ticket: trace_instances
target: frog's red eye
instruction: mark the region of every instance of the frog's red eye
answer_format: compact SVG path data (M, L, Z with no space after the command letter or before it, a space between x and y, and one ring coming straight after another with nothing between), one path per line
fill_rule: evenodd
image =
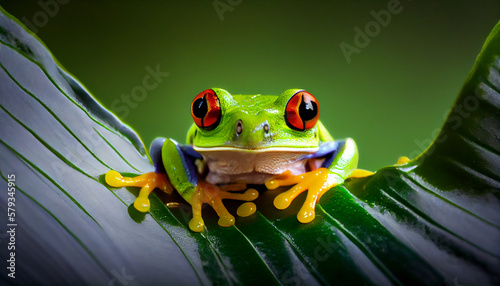
M196 96L192 103L191 108L191 113L196 125L201 128L210 130L215 128L219 124L221 113L220 102L215 92L211 89L207 89Z
M299 91L292 96L289 100L286 106L285 119L286 122L289 127L296 130L303 131L307 129L313 128L318 120L319 116L319 106L318 102L315 97L311 94L305 91Z

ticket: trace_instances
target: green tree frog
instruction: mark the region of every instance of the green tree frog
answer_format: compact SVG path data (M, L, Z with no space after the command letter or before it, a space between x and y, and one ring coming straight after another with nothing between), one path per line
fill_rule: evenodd
M351 138L335 141L319 120L320 108L317 99L309 92L299 89L290 89L278 96L268 95L232 95L224 89L214 88L203 91L194 98L191 107L191 113L194 123L187 133L187 145L181 145L172 139L157 138L151 143L150 154L156 171L131 178L125 177L112 169L105 176L106 182L112 186L139 186L141 190L133 206L140 211L148 212L150 204L148 197L153 189L159 188L166 192L171 192L173 187L192 206L193 217L189 223L190 229L199 233L205 228L201 212L203 203L207 203L213 207L219 216L219 226L232 226L236 221L222 203L223 199L251 201L258 197L258 192L254 189L249 189L242 193L247 184L264 184L269 190L281 186L294 185L290 190L280 193L274 200L274 205L279 209L286 209L298 195L307 190L307 197L297 216L299 222L308 223L315 218L315 204L325 192L344 181L357 168L358 154L355 142ZM252 214L256 207L254 203L243 203L236 213L243 216ZM363 171L356 170L358 176L364 176Z

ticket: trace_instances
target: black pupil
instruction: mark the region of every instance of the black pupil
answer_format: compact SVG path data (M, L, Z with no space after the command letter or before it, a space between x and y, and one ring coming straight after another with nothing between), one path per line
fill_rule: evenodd
M205 99L205 97L201 98L196 99L193 105L193 114L198 118L203 118L206 114L208 109L207 107L207 103Z
M315 117L316 117L318 111L317 106L317 104L313 101L306 101L308 102L302 101L299 107L299 114L300 116L303 121L307 121L312 119Z

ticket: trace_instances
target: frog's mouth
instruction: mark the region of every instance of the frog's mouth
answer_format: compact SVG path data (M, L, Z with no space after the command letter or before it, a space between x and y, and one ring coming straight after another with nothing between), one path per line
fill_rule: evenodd
M261 184L274 175L281 174L288 170L295 174L305 173L306 168L307 159L317 152L320 147L308 148L286 147L274 147L255 149L232 147L200 147L192 146L195 151L202 155L204 161L207 165L209 170L207 181L214 183L228 183L243 180L248 183Z
M319 147L300 148L296 147L278 147L256 148L229 147L228 146L216 147L199 147L193 145L193 149L199 153L216 152L238 152L261 153L276 153L280 152L287 153L294 153L309 154L317 152L319 149Z

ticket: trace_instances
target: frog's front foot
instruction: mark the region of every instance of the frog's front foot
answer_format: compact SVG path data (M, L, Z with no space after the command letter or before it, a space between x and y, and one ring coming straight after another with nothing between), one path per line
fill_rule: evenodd
M341 177L331 172L325 168L318 168L318 169L299 175L293 176L288 172L268 180L265 184L268 189L275 189L281 186L296 185L287 191L280 194L274 199L274 204L277 209L286 209L296 197L306 190L308 190L306 199L297 216L298 220L302 223L310 223L315 217L315 206L323 194L331 188L344 181Z
M250 201L255 200L258 196L257 190L253 189L249 189L242 193L232 193L229 191L237 191L244 190L247 186L244 184L237 184L222 186L213 185L205 181L199 181L197 185L196 190L192 196L190 201L193 212L193 217L189 223L189 226L192 231L201 232L204 227L204 222L201 213L203 203L208 203L215 210L219 217L218 225L228 227L234 225L236 219L227 210L222 201L224 199L230 199L246 201Z
M172 188L166 174L153 172L147 173L139 176L133 177L124 177L119 173L113 170L109 170L105 176L105 180L107 184L113 187L119 187L128 186L141 187L139 195L134 202L134 207L141 212L145 212L149 211L150 207L149 195L156 187L167 193L172 193Z

